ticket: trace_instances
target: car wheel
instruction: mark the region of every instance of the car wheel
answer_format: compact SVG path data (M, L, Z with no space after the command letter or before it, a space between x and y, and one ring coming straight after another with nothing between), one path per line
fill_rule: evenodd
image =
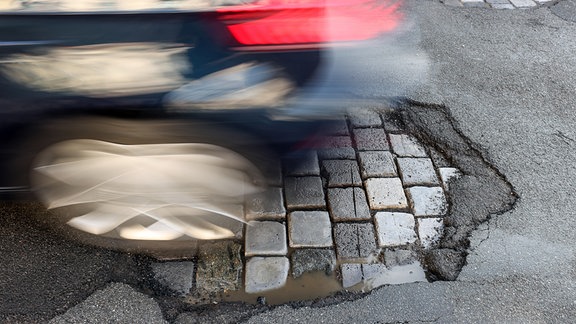
M131 121L116 119L92 119L56 122L44 128L42 139L51 138L37 153L30 166L32 189L49 211L47 216L54 228L82 242L119 250L155 254L178 253L183 250L193 249L197 240L212 240L241 237L244 221L243 203L246 196L264 190L271 157L258 141L244 134L233 131L218 124L181 121Z

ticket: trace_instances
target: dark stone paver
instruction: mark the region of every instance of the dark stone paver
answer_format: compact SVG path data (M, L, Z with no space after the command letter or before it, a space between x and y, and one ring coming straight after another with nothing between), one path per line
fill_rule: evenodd
M326 206L321 177L290 177L285 179L285 189L286 203L288 208L322 208Z
M368 205L364 191L362 188L330 188L328 191L328 195L329 211L333 221L337 222L342 221L365 220L371 219L370 211Z
M328 182L328 187L357 186L362 186L362 181L360 176L359 169L357 162L353 160L326 160L322 162L323 170L323 174Z
M378 250L376 244L374 232L374 226L370 223L338 223L334 225L334 234L336 245L338 260L342 262L351 261L365 261L371 259Z

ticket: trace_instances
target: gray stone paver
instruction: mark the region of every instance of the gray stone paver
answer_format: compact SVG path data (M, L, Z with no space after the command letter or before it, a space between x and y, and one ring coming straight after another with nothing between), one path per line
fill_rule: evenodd
M351 124L354 128L377 127L382 126L382 121L378 112L370 109L352 109L349 113L349 117Z
M416 139L411 136L404 134L389 134L390 142L392 149L394 153L401 157L427 157L427 154L424 148Z
M398 175L397 169L396 165L394 161L394 157L391 152L387 151L365 151L363 152L359 152L359 158L361 169L361 174L364 179L371 177L394 177Z
M245 291L248 293L257 293L277 289L283 287L286 283L290 266L288 258L284 257L253 257L247 261L245 275Z
M328 212L318 211L297 211L289 214L288 220L290 247L330 247L333 245L332 234L332 228Z
M328 188L328 197L329 211L333 221L338 222L344 221L365 220L370 220L371 218L370 212L364 191L362 188Z
M285 188L286 204L288 208L322 208L326 206L321 177L289 177L285 179Z
M285 225L281 223L272 221L251 221L246 228L245 247L245 256L264 255L287 255L286 230Z
M362 186L362 181L360 175L358 164L355 160L325 160L321 163L328 183L328 187L357 186Z
M353 134L355 143L355 147L360 151L385 151L389 150L389 144L387 139L386 134L383 128L358 128L353 130Z
M400 173L404 186L421 185L438 185L439 181L433 164L431 158L397 158Z
M303 152L299 152L285 159L284 159L283 163L286 176L307 176L320 175L320 171L317 152L314 150L308 150Z
M415 242L417 238L415 230L415 221L413 215L406 213L377 212L375 216L376 227L379 247L387 247L405 245L410 244Z
M331 275L334 271L336 267L336 256L334 250L329 249L297 249L291 254L292 272L292 277L297 278L306 272L323 272L327 275Z
M283 192L282 188L268 188L266 191L249 196L246 200L246 219L249 220L278 219L284 219L286 215L286 210L284 206Z
M390 209L406 209L408 206L406 195L405 195L401 180L398 178L371 178L366 180L366 190L370 207L375 210Z
M334 237L336 244L336 249L338 260L342 262L352 261L357 262L362 261L367 262L374 258L375 254L378 250L376 244L374 233L374 226L370 223L338 223L334 225Z
M444 216L447 211L447 201L443 189L440 187L412 187L407 189L413 205L413 210L414 216Z

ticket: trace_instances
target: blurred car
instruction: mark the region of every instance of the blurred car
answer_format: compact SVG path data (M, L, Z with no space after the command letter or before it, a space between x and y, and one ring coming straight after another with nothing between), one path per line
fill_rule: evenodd
M0 1L0 190L4 193L31 192L52 212L42 215L51 219L54 227L84 242L125 250L140 251L188 246L190 240L235 237L245 220L242 208L245 197L262 191L277 175L278 158L294 153L354 102L344 64L340 66L334 53L361 49L363 43L395 30L402 21L401 2L392 0L181 0L47 1Z

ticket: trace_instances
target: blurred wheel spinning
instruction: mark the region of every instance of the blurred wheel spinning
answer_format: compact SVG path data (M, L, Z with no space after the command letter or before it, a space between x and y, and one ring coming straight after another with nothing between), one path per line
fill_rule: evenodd
M72 215L62 216L68 225L86 233L115 239L157 241L196 239L221 239L235 236L234 228L238 228L238 222L244 222L243 203L245 195L261 191L265 179L256 166L246 158L226 148L212 144L196 143L184 143L124 145L98 140L77 139L60 142L45 149L38 155L33 167L32 182L35 190L48 209L72 209Z

